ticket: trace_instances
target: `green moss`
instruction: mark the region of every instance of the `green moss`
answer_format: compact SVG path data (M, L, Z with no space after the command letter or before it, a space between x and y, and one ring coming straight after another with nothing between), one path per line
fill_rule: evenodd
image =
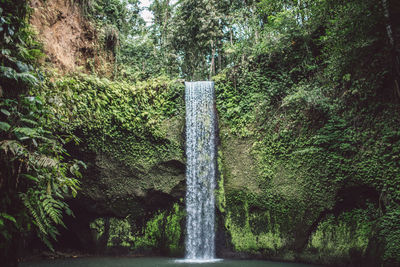
M232 212L228 212L225 223L226 228L229 229L230 234L232 238L232 243L236 251L254 253L261 252L269 254L274 253L285 245L285 241L282 237L279 228L275 229L271 229L271 221L269 220L265 222L269 226L270 230L264 231L260 231L259 233L255 233L257 227L255 227L250 223L252 219L256 219L258 216L258 214L249 213L249 207L248 202L244 202L244 212L239 216L243 220L241 225L237 223L231 218L233 217ZM265 214L269 215L268 210Z
M170 192L180 181L183 177L172 175L169 180L159 176L157 170L165 169L161 164L171 161L184 161L182 134L184 125L183 94L184 90L182 83L171 80L165 77L158 77L134 84L113 81L103 78L83 74L79 75L52 78L53 82L49 79L43 88L39 91L45 98L51 106L55 114L65 125L64 131L76 133L84 142L85 149L96 153L96 163L107 177L123 178L128 176L141 177L143 179L133 179L128 186L126 183L115 183L115 192L124 192L129 189L138 193L142 190L152 189L164 192ZM118 171L125 173L120 175ZM119 184L123 188L117 188Z
M360 261L362 259L366 257L368 246L371 246L370 241L374 233L374 225L372 219L370 217L373 212L373 208L371 206L368 210L360 209L355 209L337 216L330 215L323 221L319 224L317 229L312 235L306 251L319 257L318 261L322 264L329 264L338 260L352 262Z
M184 212L181 206L175 203L171 211L161 211L146 223L144 229L144 235L140 236L136 236L132 239L134 246L131 248L135 250L146 249L150 249L173 255L181 254L183 250L182 237L183 232L181 228L184 216Z
M182 254L183 249L182 242L182 231L181 227L184 216L183 208L177 203L175 203L170 210L166 210L160 211L147 221L143 228L144 229L137 229L136 225L128 217L124 219L114 218L109 218L110 227L107 242L107 247L119 246L128 247L134 251L152 250L152 251L170 255L177 255ZM105 223L105 218L98 218L90 224L90 227L96 236L98 241L104 233Z
M399 242L398 220L394 214L399 214L398 198L400 186L398 176L400 167L398 163L400 139L396 126L399 122L397 105L382 103L355 108L335 102L325 94L323 86L309 81L288 86L284 81L275 81L264 75L258 76L259 66L255 65L253 74L244 71L242 76L233 71L219 74L215 79L217 100L220 121L221 153L219 162L223 167L220 171L223 175L226 206L222 209L225 213L225 225L232 237L232 242L236 249L247 252L259 252L266 248L265 255L273 246L282 251L291 251L299 257L299 250L305 253L318 251L319 255L332 256L332 262L340 263L367 252L373 248L366 244L381 241L386 252L375 256L389 262L398 262L398 253L394 249ZM321 215L334 211L342 222L337 225L326 222L328 229L322 230L323 222L311 238L315 246L306 250L302 249L309 237L309 231ZM341 218L350 212L355 214L360 210L365 213L379 214L352 221ZM385 215L374 196L379 195L388 200ZM372 196L359 195L353 188L369 188ZM373 208L367 208L359 203L374 202ZM343 205L343 198L355 198ZM355 236L355 240L348 239L350 233ZM328 233L337 233L336 237L330 237ZM331 248L321 249L322 243ZM259 241L263 234L266 242Z
M224 180L224 175L222 159L222 152L220 151L218 151L218 159L217 157L218 171L219 177L218 177L216 194L216 200L217 206L220 212L223 214L225 213L226 205L225 189Z
M252 148L254 140L253 138L241 138L231 134L226 126L222 125L220 130L221 142L220 150L221 152L219 161L222 167L221 173L224 177L224 183L226 190L247 189L251 190L253 192L260 193L259 183L258 178L255 161L252 152Z

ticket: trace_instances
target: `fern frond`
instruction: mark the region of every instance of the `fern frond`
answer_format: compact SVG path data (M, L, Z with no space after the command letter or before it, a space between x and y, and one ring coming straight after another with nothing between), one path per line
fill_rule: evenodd
M5 153L6 154L10 151L14 156L22 154L26 150L24 146L22 144L15 140L4 140L0 142L0 147Z
M51 243L47 237L42 235L39 235L38 233L39 238L41 239L44 244L46 244L47 247L53 252L54 252L54 249Z
M36 166L40 168L53 168L58 166L59 162L58 160L54 159L44 155L32 155L31 160L35 165Z
M42 205L43 208L45 213L51 218L54 223L58 224L62 224L62 209L63 205L60 201L56 200L50 195L46 194L43 198Z
M35 209L31 202L31 198L29 198L27 194L20 194L20 196L25 206L28 210L29 212L32 216L35 224L43 234L46 234L47 232L42 222L41 216L39 216L37 210L35 210Z

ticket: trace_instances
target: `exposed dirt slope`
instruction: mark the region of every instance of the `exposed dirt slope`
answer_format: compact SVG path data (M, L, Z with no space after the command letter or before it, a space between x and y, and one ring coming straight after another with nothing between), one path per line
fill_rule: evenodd
M83 66L85 70L96 69L97 66L101 66L100 72L107 73L111 67L109 62L113 62L112 55L104 51L99 44L98 39L98 33L94 27L82 15L80 7L72 1L68 0L53 0L49 1L37 0L31 0L30 4L33 9L30 21L32 26L37 30L39 40L44 44L44 51L47 55L50 62L62 72L67 72L76 71L78 66Z

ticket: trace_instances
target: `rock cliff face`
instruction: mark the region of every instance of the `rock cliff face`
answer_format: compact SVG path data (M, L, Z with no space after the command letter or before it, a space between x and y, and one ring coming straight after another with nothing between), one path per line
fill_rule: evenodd
M90 167L84 173L84 177L82 180L82 189L79 194L78 198L87 199L96 205L87 205L88 210L101 216L125 217L130 214L134 214L140 217L146 216L147 213L151 213L161 209L169 207L180 198L184 197L185 169L183 159L173 159L158 162L153 165L147 170L142 169L137 166L132 166L126 165L109 155L101 153L92 155L92 162L85 154L84 158Z
M76 248L101 253L108 253L117 250L125 252L129 247L132 251L182 256L184 236L185 157L183 87L181 83L162 79L131 85L103 80L89 76L80 76L57 82L49 99L58 99L57 112L69 112L71 107L75 107L68 121L71 131L75 132L82 141L79 145L68 147L69 154L88 164L81 180L82 189L76 198L69 202L77 218L67 220L68 231L63 229L60 246ZM254 134L243 137L232 133L227 121L221 120L219 132L219 172L217 196L217 254L222 257L255 257L294 261L298 260L323 263L358 261L372 250L370 230L371 225L362 218L378 202L374 188L353 185L351 192L357 192L352 197L347 189L326 187L323 180L309 180L308 158L298 157L280 159L266 153L278 143L267 143L258 135ZM344 246L341 251L334 250L335 246ZM275 153L280 153L282 148L278 148Z
M63 236L75 236L73 243L68 239L65 243L61 237L61 247L80 248L93 252L106 253L106 247L99 248L101 239L92 234L93 230L89 225L99 218L111 218L122 219L129 218L129 228L141 230L158 212L171 210L175 203L181 202L185 194L185 165L183 155L183 141L180 147L170 149L178 150L159 158L146 167L140 164L128 164L111 154L104 152L84 151L82 147L69 149L72 155L86 162L87 168L83 173L81 181L81 190L76 199L71 199L69 203L76 216L76 220L69 220L67 224L68 230L64 232ZM182 129L182 125L176 125L178 132ZM181 157L170 157L170 154L181 155ZM162 142L170 143L170 139L166 139Z
M142 235L149 221L164 212L172 212L175 203L181 206L185 193L184 124L183 86L181 82L169 80L165 77L132 84L101 79L95 76L74 74L69 77L52 82L41 92L53 108L55 113L67 114L66 123L69 130L75 133L81 142L76 145L70 145L67 149L70 155L86 163L87 169L82 171L81 188L76 199L70 199L69 203L76 216L75 220L70 220L67 224L69 231L65 231L60 239L62 244L65 236L75 236L74 240L60 245L64 247L83 247L93 251L114 239L122 238L112 231L120 228L121 221L115 224L115 220L128 220L125 225L131 239L126 240L125 247L137 237ZM96 230L90 228L99 220L106 220L101 222L101 231L96 234L91 233ZM159 240L158 236L152 240ZM166 221L169 215L165 214Z
M70 147L69 152L86 163L89 167L83 173L80 192L77 199L71 200L72 204L81 215L89 217L84 224L88 228L88 222L100 217L113 217L124 218L128 215L134 217L137 223L142 224L152 216L157 210L170 208L172 204L184 197L185 171L183 145L184 147L183 133L184 121L181 115L157 120L157 128L163 132L163 137L155 140L152 134L142 137L133 130L124 128L117 122L113 121L114 125L110 125L114 115L110 114L107 122L93 121L94 128L101 123L106 124L107 131L115 125L115 131L122 140L115 137L107 138L107 143L96 142L105 135L101 133L93 134L84 124L89 123L90 119L80 121L78 126L71 127L83 141L79 147ZM31 0L30 4L32 11L30 22L37 33L47 57L46 61L60 72L67 75L83 69L89 71L91 67L96 69L96 73L107 74L114 61L113 55L105 50L99 39L102 33L101 29L97 29L83 14L81 7L73 1L57 0L49 1ZM77 106L75 102L65 101L65 92L79 91L79 83L64 84L61 82L56 85L64 92L57 93L57 97L64 100L66 105ZM100 90L97 79L87 91L94 100L98 98L96 90L110 91L106 84ZM143 124L138 120L134 110L132 115L130 123L135 126ZM87 108L85 116L93 112L94 105ZM100 113L106 113L111 110L104 106ZM138 97L131 95L127 101L133 100ZM115 143L117 148L105 149L109 146L112 147ZM85 95L78 101L85 101ZM183 101L181 97L175 101ZM121 107L120 112L126 112ZM118 94L113 97L119 98Z

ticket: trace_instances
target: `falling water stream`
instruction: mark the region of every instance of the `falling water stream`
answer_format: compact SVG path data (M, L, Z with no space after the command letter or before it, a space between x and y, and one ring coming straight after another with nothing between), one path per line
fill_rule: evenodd
M187 161L186 180L187 184L186 199L187 222L186 237L186 252L185 256L186 260L201 261L210 261L215 260L215 232L214 228L215 214L215 203L214 196L216 169L215 120L216 117L214 107L214 82L185 82L185 89L186 117L186 151Z

